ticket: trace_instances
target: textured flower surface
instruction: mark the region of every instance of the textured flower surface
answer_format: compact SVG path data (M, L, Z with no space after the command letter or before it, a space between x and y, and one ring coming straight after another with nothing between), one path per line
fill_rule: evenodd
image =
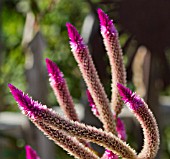
M124 141L126 141L127 135L126 137L126 132L124 124L120 118L117 118L117 120L115 115L112 117L115 118L116 122L116 128L117 134L120 139ZM90 107L91 105L91 109L93 113L93 114L99 118L100 118L100 116L97 109L95 104L93 100L89 91L87 89L87 95L89 103ZM107 149L106 148L104 155L103 153L102 159L118 159L118 156L111 151Z
M7 84L21 111L51 140L65 150L71 155L78 159L116 159L120 158L129 159L154 159L157 153L159 146L159 133L156 121L151 111L146 103L135 93L125 86L126 84L126 78L125 67L123 63L122 50L121 50L118 38L118 33L112 21L101 9L98 9L99 21L100 19L101 32L111 66L112 82L112 91L111 102L108 98L100 80L88 48L83 41L83 39L73 25L69 23L66 24L70 41L70 46L74 57L77 62L88 90L87 93L89 104L93 113L103 124L103 128L99 129L95 127L81 123L76 112L73 101L63 74L58 67L53 61L46 59L47 68L49 75L50 84L55 94L59 104L65 115L64 117L59 115L58 113L36 101L11 84ZM142 150L137 154L135 150L125 142L127 138L125 127L123 122L118 115L123 107L123 102L125 103L134 115L141 125L144 135L144 142ZM104 154L97 155L97 154L90 146L90 141L106 148ZM36 153L30 146L26 146L26 155L27 159L40 159L36 154Z
M118 33L114 25L112 20L110 20L108 16L100 9L98 9L99 21L100 19L101 32L103 39L104 44L109 58L111 68L112 82L112 86L111 84L112 90L111 106L115 112L116 116L117 115L120 113L123 106L123 103L121 99L118 91L116 86L118 82L124 85L126 84L126 76L125 67L123 63L123 59L122 52L119 41L118 37Z
M134 114L141 125L142 128L144 133L144 143L142 151L138 154L138 158L141 159L145 158L150 159L154 158L159 148L159 132L157 124L154 116L150 109L149 109L147 104L135 93L134 93L128 88L120 84L117 84L120 94L125 103L127 104L130 109Z

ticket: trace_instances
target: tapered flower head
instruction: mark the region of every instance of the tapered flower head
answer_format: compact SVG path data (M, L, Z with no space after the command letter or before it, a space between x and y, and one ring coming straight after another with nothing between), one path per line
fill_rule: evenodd
M78 50L76 49L81 50L83 48L85 48L85 43L84 45L83 39L80 35L76 29L72 24L68 23L66 23L67 31L68 29L68 34L70 41L71 48L74 50Z
M139 109L137 108L144 105L144 103L143 99L139 97L136 93L133 93L130 89L126 87L121 84L118 83L117 85L119 92L122 97L123 101L128 104L129 107L133 110Z
M35 118L36 111L37 113L40 108L42 111L46 109L47 107L43 105L42 105L36 101L32 100L32 98L31 98L27 95L22 92L22 91L18 89L14 86L12 84L8 84L8 88L9 87L12 94L14 98L17 102L20 109L22 110L23 114L24 114L33 119Z
M114 25L113 26L113 21L109 19L109 17L100 9L96 10L98 11L99 18L101 27L101 31L102 33L107 35L108 34L117 34L117 31Z
M37 154L35 150L32 149L31 146L27 145L25 146L26 154L26 159L40 159L40 158Z
M48 72L50 77L50 80L51 84L56 84L63 83L64 79L63 81L63 76L64 76L62 72L61 72L56 64L52 61L48 59L46 59L46 63Z

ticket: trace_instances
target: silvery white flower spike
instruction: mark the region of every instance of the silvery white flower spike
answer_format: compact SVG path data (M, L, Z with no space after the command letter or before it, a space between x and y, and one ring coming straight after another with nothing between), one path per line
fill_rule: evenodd
M159 142L160 144L159 138L160 140L158 127L154 116L150 109L149 109L147 104L135 93L134 93L128 88L120 84L117 84L117 86L122 97L122 98L129 108L133 113L136 117L139 122L140 123L144 133L144 143L142 151L138 154L138 159L154 159L156 155L159 148Z
M126 83L126 76L125 67L123 63L123 59L122 52L119 42L118 35L118 33L114 25L112 20L110 20L108 16L100 9L98 9L98 14L100 22L101 29L101 33L103 37L103 39L105 46L109 59L111 67L112 83L112 93L111 106L115 112L116 115L118 115L121 111L123 104L117 89L117 83L121 83L125 85Z
M74 121L64 118L61 117L56 113L50 109L49 109L45 106L33 100L27 95L26 95L15 87L9 83L9 87L13 96L18 103L19 107L25 115L26 115L35 123L39 123L39 122L44 124L51 129L58 131L59 130L73 137L81 138L82 139L93 142L102 146L110 150L119 156L120 156L126 159L136 159L136 152L131 148L127 144L111 133L108 133L100 129L98 129L94 127L82 124L78 122ZM80 152L78 153L82 153L84 152Z
M115 123L113 120L112 116L113 116L110 108L110 104L106 94L102 85L99 79L98 75L87 47L84 43L82 38L79 34L75 27L69 23L67 23L68 34L70 41L70 45L72 49L73 54L77 62L83 77L85 81L89 91L92 97L100 115L101 123L102 121L105 130L109 132L116 133L115 130Z
M74 156L77 159L99 159L99 157L93 153L92 152L88 147L86 147L82 144L75 138L70 136L66 133L60 130L56 130L50 127L49 127L40 120L36 120L37 116L36 114L39 113L39 114L42 118L46 115L45 111L53 112L52 111L52 110L46 108L48 107L44 106L37 102L33 100L27 95L26 95L20 90L15 87L11 84L8 85L13 96L17 102L20 109L22 110L23 114L27 115L32 122L48 137L52 140L58 145L64 149L69 152L69 154ZM34 153L32 152L33 153L28 153L31 154L33 156ZM50 121L50 117L48 115L48 117ZM40 158L36 158L34 159L38 159Z
M25 146L26 154L26 159L40 159L40 158L37 154L35 150L32 149L31 146L27 145Z

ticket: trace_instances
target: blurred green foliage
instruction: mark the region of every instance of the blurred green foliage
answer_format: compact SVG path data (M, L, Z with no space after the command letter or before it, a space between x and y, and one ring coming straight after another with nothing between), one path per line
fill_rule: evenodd
M5 0L0 2L0 102L0 111L18 111L16 104L11 95L7 86L8 83L12 83L25 92L27 91L27 83L25 75L25 55L22 43L23 34L26 17L27 12L32 12L35 16L40 30L45 40L47 46L43 53L43 59L48 58L56 62L59 67L64 74L65 78L66 79L71 93L74 99L78 101L81 96L81 76L76 63L72 55L69 45L69 40L67 35L66 22L69 22L76 26L79 31L81 28L84 18L87 14L89 12L89 8L86 2L81 0L71 1L73 0L45 0L41 1L31 0ZM0 158L5 159L21 159L25 158L25 152L24 147L25 143L21 145L17 144L20 139L13 139L10 137L4 134L0 136L8 142L10 141L11 145L3 148L0 152ZM49 85L49 94L48 101L49 105L58 105L54 95ZM57 157L63 159L67 158L71 158L67 153L63 151L59 148L57 148ZM56 1L56 3L51 5L52 1ZM46 70L45 66L45 62L43 62L44 66L44 70Z
M77 67L77 65L71 53L69 46L69 40L67 35L66 22L69 22L73 24L80 30L83 22L84 17L86 16L89 11L87 3L81 0L71 1L73 0L56 0L55 4L50 6L51 0L42 1L28 0L9 0L3 1L1 9L1 22L0 33L1 37L0 41L1 45L0 49L0 89L0 97L1 101L0 106L0 110L17 110L17 107L12 107L15 103L11 96L7 87L7 83L12 83L24 91L28 90L26 86L25 71L25 55L22 48L21 44L23 35L23 31L27 12L33 12L37 19L40 30L43 35L47 45L46 49L44 51L44 58L48 57L49 58L56 62L59 67L64 74L71 92L73 98L78 100L81 96L80 79L80 73ZM51 89L49 89L49 97L50 105L56 105L56 101ZM44 65L45 68L45 62Z

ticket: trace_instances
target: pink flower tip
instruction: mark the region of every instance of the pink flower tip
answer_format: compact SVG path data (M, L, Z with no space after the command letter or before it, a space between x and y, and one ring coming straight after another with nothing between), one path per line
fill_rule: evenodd
M129 107L133 110L135 110L139 108L139 107L144 105L144 103L142 99L135 93L134 93L128 88L119 83L117 85L119 92L120 96L122 96L123 101L128 104Z
M52 81L57 83L60 82L60 83L63 82L63 74L58 67L54 62L46 58L46 64L49 75Z
M23 101L23 99L24 93L11 84L8 84L8 86L14 98L18 103L19 104L28 102L26 101L30 99L25 98Z
M10 89L10 91L12 91L16 89L16 87L15 87L11 84L9 82L8 86Z
M58 74L59 70L59 69L57 65L52 61L50 59L46 58L46 63L47 69L49 74L56 74L56 71Z
M100 22L101 27L101 31L106 34L111 34L109 33L113 34L117 34L117 31L114 25L112 20L109 19L108 15L104 13L102 9L98 8L100 9L97 10Z
M99 116L99 113L93 99L88 89L86 92L89 104L91 107L91 109L94 115Z
M82 38L79 34L75 27L71 24L70 23L66 23L66 26L68 31L68 35L69 37L71 42L74 43L78 44L82 44Z
M86 90L87 98L88 96L88 101L90 105L95 105L95 104L89 91L90 90Z
M40 159L35 150L32 149L31 146L27 145L25 146L26 154L26 159Z
M126 131L123 121L119 118L117 118L116 129L118 133L118 136L121 140L126 141L127 138Z
M33 119L35 119L34 111L35 112L39 112L36 110L41 110L39 109L43 110L46 109L46 106L41 105L41 104L36 101L32 100L32 98L31 98L27 95L22 92L22 91L18 89L14 86L12 84L8 84L8 88L9 87L12 94L14 98L18 104L19 108L23 111L23 113Z
M106 149L104 154L102 158L103 159L118 159L119 157L111 151L107 149Z

